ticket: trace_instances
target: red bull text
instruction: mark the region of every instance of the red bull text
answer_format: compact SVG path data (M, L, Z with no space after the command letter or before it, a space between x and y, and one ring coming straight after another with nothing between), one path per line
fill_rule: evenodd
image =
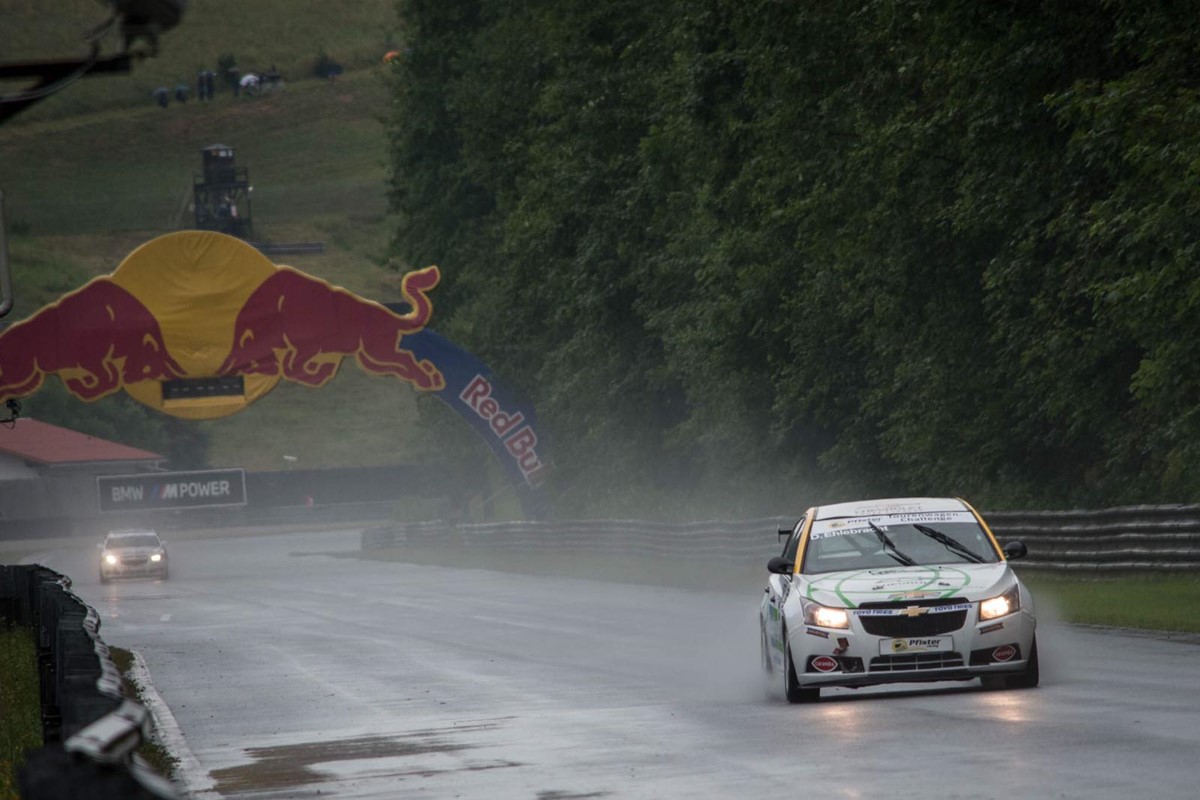
M528 485L536 487L543 481L545 468L537 453L538 437L532 426L526 423L523 414L507 412L493 396L493 385L482 375L477 374L460 394L459 399L478 417L488 423L491 430L503 444L506 450L516 463Z

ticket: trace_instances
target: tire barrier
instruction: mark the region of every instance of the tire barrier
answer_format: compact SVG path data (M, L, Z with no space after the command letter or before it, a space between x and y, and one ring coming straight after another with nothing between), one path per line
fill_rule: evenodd
M148 735L148 714L144 706L123 697L121 676L109 657L109 649L99 635L100 619L97 613L70 590L70 578L40 565L0 566L0 623L31 630L35 640L39 675L43 749L29 751L17 777L22 800L49 800L68 797L111 798L177 798L171 785L134 763L134 753Z
M548 522L531 521L453 525L442 520L384 525L363 530L361 544L363 550L412 544L503 549L535 548L552 552L671 557L729 561L766 561L782 549L775 531L792 527L799 517L783 516L741 521L710 521L679 524L630 520L591 520ZM1017 539L1026 543L1029 553L1016 564L1022 569L1077 572L1200 571L1200 505L1118 507L1094 511L1018 511L982 513L1001 543Z

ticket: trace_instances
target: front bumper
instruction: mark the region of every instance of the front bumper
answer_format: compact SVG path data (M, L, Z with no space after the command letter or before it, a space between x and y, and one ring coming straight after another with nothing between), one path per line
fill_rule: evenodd
M106 580L115 578L134 577L153 577L166 575L168 567L166 558L156 562L147 559L128 562L120 561L116 564L109 564L101 561L100 570L100 577Z
M851 614L849 629L833 629L801 624L788 630L788 636L798 681L802 687L840 686L857 687L891 683L967 680L979 677L1020 673L1026 669L1033 643L1037 620L1030 611L1023 609L1001 618L979 622L977 602L967 612L961 627L929 634L903 635L912 631L872 633L865 629L863 618Z

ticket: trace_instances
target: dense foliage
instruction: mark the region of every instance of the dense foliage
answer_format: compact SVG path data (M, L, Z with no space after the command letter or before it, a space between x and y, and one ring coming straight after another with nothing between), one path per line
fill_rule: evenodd
M691 496L771 511L858 494L961 494L989 507L1198 501L1200 489L1200 355L1195 334L1200 292L1195 214L1200 204L1200 21L1183 6L1116 0L1094 4L979 0L584 2L580 0L400 0L404 56L394 62L390 128L398 253L413 264L442 264L441 325L531 395L554 438L558 487L574 510L614 510L613 498Z

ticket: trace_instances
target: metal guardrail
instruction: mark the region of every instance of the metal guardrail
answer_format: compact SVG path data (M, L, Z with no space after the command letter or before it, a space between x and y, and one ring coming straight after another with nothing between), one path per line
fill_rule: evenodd
M70 591L70 578L40 565L0 566L0 622L18 625L34 633L38 665L44 748L27 753L26 763L18 772L22 800L65 797L126 798L133 800L173 800L178 797L172 786L134 763L134 753L148 735L148 714L145 708L122 695L122 680L99 633L101 622L98 613Z
M1200 505L1141 505L1098 510L995 512L983 514L999 538L1023 540L1029 548L1029 555L1019 563L1023 568L1083 572L1161 571L1168 572L1200 571Z
M392 524L363 530L361 545L364 550L402 545L406 543L467 548L480 547L509 549L532 548L553 552L584 553L764 562L781 551L775 531L793 526L797 518L781 516L742 521L709 521L678 524L628 520L590 520L551 522L517 522L452 525L444 521ZM1130 506L1091 511L1048 511L986 512L982 514L1001 541L1020 540L1027 544L1029 555L1016 564L1024 569L1088 572L1156 571L1173 572L1200 571L1200 505L1178 506Z

